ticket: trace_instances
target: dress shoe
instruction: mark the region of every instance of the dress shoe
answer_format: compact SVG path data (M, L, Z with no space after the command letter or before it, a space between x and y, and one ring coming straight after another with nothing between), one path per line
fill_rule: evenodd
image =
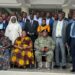
M67 67L66 66L62 66L62 69L66 69Z
M61 66L54 65L54 68L59 69L60 67Z
M75 72L74 68L73 70L72 68L71 72Z

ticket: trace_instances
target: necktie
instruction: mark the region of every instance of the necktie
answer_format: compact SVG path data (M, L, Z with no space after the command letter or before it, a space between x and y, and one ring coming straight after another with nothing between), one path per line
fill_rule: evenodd
M33 20L31 20L31 26L33 26Z

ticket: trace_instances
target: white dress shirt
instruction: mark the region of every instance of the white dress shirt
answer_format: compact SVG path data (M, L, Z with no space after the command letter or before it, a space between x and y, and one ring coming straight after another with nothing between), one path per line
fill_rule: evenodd
M46 25L49 25L50 19L51 18L46 18Z
M56 37L62 37L62 33L63 23L63 19L62 21L58 21L56 28Z
M38 22L40 26L41 24L42 26L42 18L40 17L37 19L36 15L34 15L34 20Z

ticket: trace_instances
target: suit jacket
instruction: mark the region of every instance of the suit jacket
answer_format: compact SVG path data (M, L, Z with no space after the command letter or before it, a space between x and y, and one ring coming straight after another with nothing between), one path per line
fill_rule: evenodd
M27 21L25 25L25 31L27 32L34 33L35 36L37 34L37 30L38 26L39 25L37 21L34 20L32 26L30 22L31 21Z
M66 31L66 41L69 46L70 46L71 40L70 34L72 22L68 24Z
M68 22L64 20L63 22L62 35L63 41L65 44L66 40L66 30L68 23ZM56 41L56 29L58 21L55 21L53 27L52 36L55 41Z

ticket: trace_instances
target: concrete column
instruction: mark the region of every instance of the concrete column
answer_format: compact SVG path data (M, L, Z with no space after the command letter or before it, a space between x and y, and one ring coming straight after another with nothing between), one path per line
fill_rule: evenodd
M64 13L65 11L65 16L68 17L68 14L70 9L65 7L66 8L63 8Z
M21 7L21 11L23 11L27 13L29 13L29 8L25 6L23 7Z

